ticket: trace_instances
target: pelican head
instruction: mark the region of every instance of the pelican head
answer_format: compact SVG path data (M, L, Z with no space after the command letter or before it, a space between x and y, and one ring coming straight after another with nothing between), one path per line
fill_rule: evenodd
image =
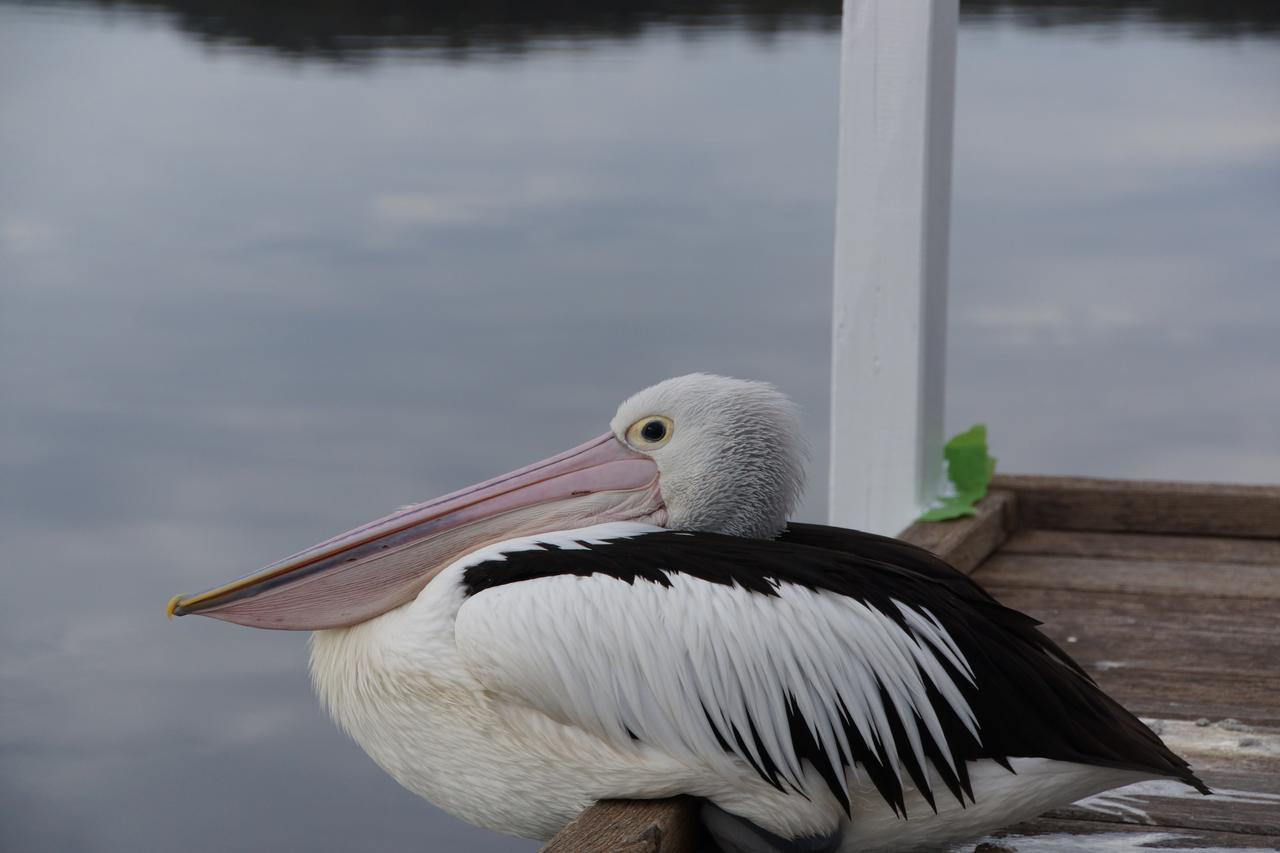
M665 527L755 537L775 536L784 526L802 490L805 454L796 407L771 385L697 373L670 379L635 394L622 403L605 434L556 456L427 502L410 506L295 554L243 578L196 595L174 597L169 606L170 615L199 614L255 627L301 630L341 627L364 622L411 600L448 564L479 547L510 538L613 521L639 521Z
M658 469L660 489L667 512L666 528L706 531L749 537L773 537L783 529L803 490L805 453L797 409L792 401L769 384L698 373L669 379L639 392L622 403L611 423L612 434L621 442L651 458Z

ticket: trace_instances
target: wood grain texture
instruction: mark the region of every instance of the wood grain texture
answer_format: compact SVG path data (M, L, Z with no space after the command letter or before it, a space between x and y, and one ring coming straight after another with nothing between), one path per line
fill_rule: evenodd
M1194 795L1189 802L1227 804L1233 799L1232 790L1265 792L1268 798L1275 801L1276 817L1280 816L1280 725L1252 725L1233 718L1217 720L1177 720L1143 717L1147 725L1157 732L1169 747L1186 758L1211 786L1222 791L1223 797L1210 801Z
M1034 554L1144 561L1177 561L1231 563L1235 562L1271 566L1280 570L1280 540L1199 536L1032 529L1020 529L1000 548L1003 554Z
M988 564L975 573L975 578L1005 604L1042 620L1044 630L1091 673L1103 689L1135 713L1145 716L1226 719L1280 725L1280 604L1275 599L1185 595L1180 593L1118 593L1113 590L1050 587L992 581ZM1007 557L1002 551L998 559L1025 560L1025 556ZM1028 584L1038 582L1033 573Z
M709 843L696 812L696 803L687 797L650 801L602 801L583 812L542 849L544 853L683 853L700 853L708 848Z
M991 491L976 507L976 516L944 522L916 522L900 534L899 538L927 549L945 558L958 569L970 574L990 555L1004 544L1014 529L1016 522L1016 497L1012 492L1005 490Z
M1280 725L1280 710L1276 698L1280 693L1280 677L1273 672L1251 675L1229 672L1217 674L1211 678L1172 669L1153 668L1096 673L1099 686L1133 713L1143 717L1194 719L1203 717L1215 720L1230 718L1257 724Z
M1141 783L1114 793L1126 797L1125 804L1143 813L1139 815L1117 807L1108 813L1097 808L1075 805L1045 813L1045 817L1095 821L1112 824L1127 824L1233 832L1280 837L1280 794L1275 773L1216 772L1201 775L1216 793L1204 797L1188 787L1170 782Z
M1000 475L993 480L992 488L1013 490L1018 496L1020 527L1081 530L1187 534L1217 536L1280 538L1280 486L1264 486L1111 480L1087 478Z
M1275 668L1280 658L1280 630L1276 630L1279 607L1274 601L1259 599L1196 598L1178 595L1120 595L1057 589L1015 588L984 584L1001 602L1045 622L1043 629L1095 674L1108 671L1161 668L1183 672L1188 677L1200 677L1220 672L1262 675Z
M970 847L958 847L957 850L972 850L976 853L1016 853L1030 849L1047 853L1086 853L1096 849L1138 851L1150 848L1161 850L1216 851L1220 849L1236 849L1273 851L1280 850L1280 839L1275 836L1199 829L1116 823L1100 821L1043 817L1016 825ZM1120 846L1114 843L1102 848L1103 835L1110 841L1130 838L1130 845ZM1027 846L1019 847L1019 840L1034 837L1039 841L1034 848Z
M1104 593L1174 595L1201 597L1256 598L1280 600L1280 571L1270 566L1239 563L1217 563L1119 560L1048 555L997 553L985 562L974 576L981 584L1004 589L1024 587L1073 590Z

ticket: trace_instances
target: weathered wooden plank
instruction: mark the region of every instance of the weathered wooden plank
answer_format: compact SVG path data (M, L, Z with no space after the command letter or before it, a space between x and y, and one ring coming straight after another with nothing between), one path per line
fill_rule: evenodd
M1227 788L1223 782L1212 783L1215 791L1223 792L1205 797L1188 788L1189 794L1172 794L1179 783L1161 781L1141 784L1115 793L1127 797L1125 802L1116 804L1111 812L1100 812L1090 808L1074 806L1045 813L1044 817L1072 820L1086 820L1109 824L1121 824L1244 833L1280 838L1280 824L1276 821L1280 810L1280 797L1265 795L1247 788Z
M1095 676L1101 687L1136 713L1161 717L1226 718L1280 724L1280 641L1274 600L1142 594L1134 595L1072 590L1012 587L987 583L987 588L1002 602L1044 621L1044 631ZM975 576L982 581L985 567Z
M1165 720L1142 717L1143 721L1177 752L1186 756L1221 785L1236 788L1241 786L1280 795L1280 725L1251 725L1238 720Z
M1272 772L1203 771L1199 775L1215 792L1207 797L1180 782L1169 780L1150 780L1100 795L1071 806L1046 813L1044 817L1117 823L1246 833L1280 837L1280 780L1273 765ZM1200 766L1191 756L1193 766Z
M649 801L616 800L602 801L583 812L542 849L543 853L674 853L700 853L708 848L710 843L698 818L694 801L684 797Z
M1276 698L1280 693L1280 677L1271 672L1252 675L1228 672L1209 675L1167 669L1133 669L1093 673L1101 688L1131 711L1143 717L1194 719L1203 717L1216 720L1232 718L1251 723L1275 726L1280 724L1280 711Z
M1233 718L1210 721L1206 719L1178 720L1143 717L1144 722L1160 735L1167 745L1190 762L1210 785L1228 792L1232 789L1257 791L1280 796L1280 726L1252 725ZM1280 802L1277 802L1276 817L1280 819Z
M957 846L954 850L978 853L1085 853L1091 851L1138 851L1146 849L1167 850L1199 850L1203 853L1225 849L1236 849L1270 851L1280 849L1280 839L1275 836L1213 830L1121 824L1098 821L1045 817L1025 822L1000 832L977 844Z
M1011 491L993 491L976 506L976 516L945 522L916 522L900 534L900 538L941 555L959 570L969 574L997 549L1003 545L1013 531L1016 520L1016 499Z
M1114 593L1280 599L1280 571L1268 566L1234 563L1142 561L1083 558L1045 555L996 553L981 566L974 576L982 584L1006 589L1028 587Z
M1002 475L995 478L992 487L1017 492L1021 527L1276 538L1280 536L1280 486L1265 486L1110 480L1106 479Z
M1189 761L1198 774L1215 792L1206 797L1183 783L1169 779L1145 781L1045 814L1049 817L1180 827L1280 836L1280 728L1251 727L1232 721L1204 724L1194 722L1145 719L1170 747Z
M1277 605L1273 600L1194 597L1175 595L1123 595L1054 589L1016 588L987 584L986 588L1003 603L1045 622L1045 630L1085 666L1100 671L1152 668L1175 669L1191 675L1228 671L1254 675L1277 669L1276 661L1280 660L1280 631L1277 627Z
M1001 548L1003 554L1033 554L1132 560L1183 561L1269 565L1280 569L1280 540L1241 538L1033 529L1017 530Z

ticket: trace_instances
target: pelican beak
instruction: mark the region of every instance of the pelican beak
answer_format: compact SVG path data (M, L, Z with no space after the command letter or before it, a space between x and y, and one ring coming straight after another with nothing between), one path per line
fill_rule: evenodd
M459 557L482 546L513 537L621 520L643 520L661 523L665 514L658 485L658 469L650 458L630 449L609 432L598 438L556 456L425 503L408 507L314 546L241 579L195 595L174 597L167 608L170 616L194 613L254 627L293 630L313 630L345 626L365 621L414 599L434 576Z

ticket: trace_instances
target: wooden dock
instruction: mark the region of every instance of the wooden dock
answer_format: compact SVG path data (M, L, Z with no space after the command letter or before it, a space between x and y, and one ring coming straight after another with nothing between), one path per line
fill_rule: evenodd
M901 536L933 550L972 575L1003 602L1043 620L1046 631L1083 665L1105 690L1150 724L1218 793L1205 798L1176 783L1152 782L1122 790L1125 799L1111 798L1052 812L957 852L1215 849L1280 850L1280 487L1181 484L1017 476L999 478L974 519L912 526ZM678 799L647 802L605 802L588 809L544 849L551 853L691 853L707 846L690 803Z

